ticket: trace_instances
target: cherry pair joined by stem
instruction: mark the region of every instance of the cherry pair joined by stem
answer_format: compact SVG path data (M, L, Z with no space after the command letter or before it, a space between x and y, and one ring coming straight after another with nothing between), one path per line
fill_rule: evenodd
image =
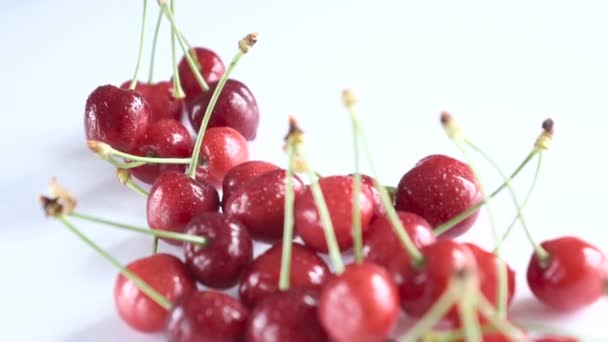
M169 81L163 81L155 83L147 83L138 81L134 90L142 96L150 106L151 111L150 122L153 123L161 119L172 119L180 121L185 110L185 104L183 100L174 98L172 94L173 92L173 84ZM124 82L120 87L124 89L129 89L131 84L131 80Z

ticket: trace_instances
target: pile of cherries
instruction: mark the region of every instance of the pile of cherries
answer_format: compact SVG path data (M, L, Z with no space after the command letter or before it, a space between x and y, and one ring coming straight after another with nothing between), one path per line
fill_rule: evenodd
M130 262L118 275L114 290L115 305L121 318L132 328L142 332L164 332L169 341L386 341L393 338L400 312L415 321L408 336L429 340L476 340L491 341L531 340L538 341L577 341L571 337L535 337L505 316L516 290L515 273L498 255L473 244L453 240L474 227L480 206L490 203L471 165L445 155L428 155L405 173L395 188L384 188L372 177L358 173L316 176L306 182L301 178L304 171L312 171L304 156L300 129L292 119L285 147L291 152L287 168L267 161L250 160L247 143L255 139L260 116L254 95L244 83L231 79L220 57L208 48L192 47L176 67L178 73L170 80L154 83L126 82L120 86L104 85L92 91L87 100L84 119L87 142L95 153L118 167L122 182L147 197L146 216L150 231L167 243L181 247L182 254L155 253ZM589 243L570 235L536 244L527 271L528 285L538 300L558 311L571 312L592 304L606 293L608 260L603 252ZM52 196L43 198L46 212L78 232L68 219L85 217L67 205L71 195L57 186ZM251 34L240 42L239 59L256 41ZM253 242L268 244L269 248L254 259ZM354 251L355 261L344 266L340 254ZM553 126L547 120L541 138L550 138ZM186 97L176 97L175 82L177 76ZM238 299L222 291L238 286Z

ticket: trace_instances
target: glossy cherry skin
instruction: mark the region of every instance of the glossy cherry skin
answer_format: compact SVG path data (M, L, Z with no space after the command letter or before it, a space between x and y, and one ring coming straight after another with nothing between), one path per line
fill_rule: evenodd
M368 175L362 174L362 182L367 185L372 195L373 200L375 208L376 215L385 215L386 211L383 204L381 199L380 194L376 187L374 178Z
M224 64L218 55L207 48L197 47L193 48L195 55L195 62L197 62L200 67L198 69L202 77L208 84L218 82L225 72L225 68ZM193 73L191 68L184 55L178 65L178 72L180 77L180 81L187 98L193 98L203 92ZM213 89L207 92L213 92ZM192 49L190 52L192 56Z
M146 101L149 105L151 110L150 121L152 123L162 119L168 119L181 120L182 114L185 110L185 104L183 100L173 98L172 94L173 90L173 84L169 81L163 81L155 83L149 83L138 81L134 91L139 93ZM125 82L120 87L124 89L129 89L131 82L130 80Z
M252 179L269 171L280 169L278 166L269 162L256 160L252 160L239 164L228 171L224 177L222 184L222 205L224 205L233 192Z
M220 213L203 213L194 217L186 228L186 233L206 237L207 243L203 246L191 243L184 243L184 248L186 264L193 275L198 281L209 287L225 289L236 284L253 258L253 246L252 241L245 227L235 219Z
M249 154L247 142L239 132L229 127L217 127L206 130L202 144L200 157L201 165L197 167L197 179L206 181L219 188L222 184L223 178L230 169L249 160Z
M381 267L372 263L350 264L342 274L332 278L323 286L320 296L318 314L322 325L335 342L365 341L384 341L395 325L399 312L399 297L397 287L394 283L390 274Z
M150 122L151 108L142 96L137 91L122 89L112 85L103 85L95 89L88 97L86 102L84 119L86 136L86 140L93 140L105 142L114 148L123 151L129 151L134 147L137 142L143 138Z
M191 156L193 147L193 142L190 134L183 124L173 119L160 119L150 125L142 142L138 143L134 150L130 152L135 155L160 158L187 158ZM130 170L131 174L136 178L151 185L161 173L168 171L174 171L185 172L186 165L180 164L147 164Z
M253 179L236 190L230 197L224 206L224 212L228 215L237 219L245 225L254 239L268 241L272 241L282 237L283 233L284 209L286 182L286 170L279 169L268 172ZM293 179L293 187L296 200L305 192L305 186L296 175Z
M195 291L187 294L178 299L170 312L167 327L167 339L171 342L242 342L250 311L237 300L223 293L214 291Z
M556 310L565 311L572 311L580 309L593 303L603 295L608 277L608 260L603 252L589 243L576 237L566 236L542 242L541 246L551 255L545 264L534 253L528 265L527 276L528 285L537 299Z
M495 254L484 250L472 243L465 243L464 245L469 248L475 258L476 261L481 291L488 301L496 307L498 300L497 296L498 286L498 270L499 260ZM508 290L507 303L510 305L514 297L516 285L516 279L514 270L507 264L507 278Z
M215 188L211 185L194 180L190 178L184 173L172 171L168 171L160 175L154 183L149 193L147 201L147 219L149 226L153 229L165 230L183 233L186 226L196 215L205 212L216 212L219 208L219 196ZM168 239L167 242L175 244L182 244Z
M226 83L216 103L209 122L209 127L230 127L238 131L246 140L251 141L255 139L259 123L259 111L257 103L252 93L247 86L240 82L235 80L229 79ZM210 91L201 93L190 101L187 102L187 110L190 121L194 129L198 131L200 127L203 117L208 106L217 83L210 83Z
M443 155L431 155L421 160L400 179L396 194L395 205L397 210L412 212L425 218L433 228L447 221L477 204L482 200L482 196L472 171L468 165L456 159ZM444 237L455 237L461 235L471 228L478 216L478 210L440 236Z
M317 316L318 298L318 291L297 289L290 290L273 293L258 303L252 311L246 328L246 341L251 342L308 342L313 341L317 342L330 341L322 327Z
M239 289L239 296L242 302L251 307L267 296L277 291L279 279L282 251L282 244L278 243L257 257L249 267L244 276ZM307 247L294 242L292 245L292 253L290 277L290 289L303 289L320 290L321 286L328 280L331 274L329 269L324 260L317 255L314 251Z
M318 179L327 205L339 247L343 251L350 249L353 243L352 235L353 189L353 178L349 176L329 176ZM309 246L317 251L328 252L323 226L313 198L311 189L307 188L306 192L295 200L295 226L303 241ZM363 182L359 199L359 205L361 216L362 231L365 232L372 218L375 214L375 208L372 194L367 185Z
M171 302L183 295L196 289L196 285L183 262L173 255L159 253L154 255L136 260L125 267L136 275ZM122 319L131 327L141 332L155 332L160 331L165 327L168 311L160 306L143 292L133 283L120 273L116 281L114 291L114 299L117 310Z
M393 276L393 279L399 287L403 282L404 271L411 263L411 259L405 248L395 233L389 219L385 216L378 216L369 226L364 238L363 245L363 254L365 260L379 265L383 267ZM401 222L416 247L420 248L436 241L432 229L425 219L415 214L404 212L397 212Z

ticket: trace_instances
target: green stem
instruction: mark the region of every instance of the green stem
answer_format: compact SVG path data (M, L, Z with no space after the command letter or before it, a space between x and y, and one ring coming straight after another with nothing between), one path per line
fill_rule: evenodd
M111 153L112 156L119 157L128 160L137 162L141 162L145 164L188 164L191 162L191 158L163 158L149 157L145 157L134 155L117 150L112 148ZM127 167L123 168L130 168L137 167L132 165L128 166L128 165L133 163L127 163ZM134 165L140 166L144 164L140 165L136 164Z
M154 36L152 45L151 54L150 64L149 69L148 82L151 83L153 82L153 79L156 55L156 51L161 24L163 16L163 14L162 10L159 10L155 26Z
M359 134L360 129L356 118L356 114L353 107L348 109L351 113L352 123L354 142L353 140L354 150L354 167L355 171L354 175L353 198L353 210L352 214L353 226L354 231L353 232L354 249L355 261L359 263L363 262L362 243L362 228L360 208L360 196L362 184L362 176L360 172L359 141Z
M475 342L482 342L483 338L476 310L477 306L477 297L481 295L477 282L470 280L472 276L469 276L466 282L457 306L458 306L459 317L462 322L465 339L466 341Z
M110 156L107 160L107 161L113 165L118 168L124 169L128 169L138 167L147 164L146 162L136 161L138 162L124 162L116 159Z
M229 66L215 88L204 115L197 136L189 166L188 174L191 178L195 178L196 174L196 169L200 156L200 152L206 129L218 99L230 75L241 58L244 54L240 49L232 60Z
M143 4L142 21L141 25L140 38L138 56L136 66L132 80L129 89L134 90L136 87L138 80L140 67L143 54L144 41L145 33L145 26L147 14L147 0L143 0Z
M485 317L498 331L504 335L508 336L510 340L517 341L526 341L525 337L522 332L510 323L506 319L498 317L498 315L495 311L491 303L481 293L477 296L476 305L483 317Z
M164 309L169 310L171 307L171 302L165 297L159 293L139 277L125 267L117 260L86 236L81 232L64 216L58 216L57 219L61 222L77 236L81 240L91 248L93 249L103 257L111 264L119 270L121 274L134 284L151 299Z
M158 237L154 237L152 247L152 254L157 254L158 250L158 245L159 239Z
M135 192L146 198L148 197L148 192L141 187L131 179L128 179L125 184L126 186Z
M284 204L284 221L282 247L281 268L280 267L279 286L279 290L288 290L290 286L290 271L292 255L292 241L293 237L294 215L293 211L295 196L293 186L293 162L295 153L294 148L291 144L287 144L288 166L286 173L285 201Z
M177 99L181 99L185 98L185 94L182 87L178 69L178 64L177 59L175 42L176 42L177 29L174 24L174 22L171 22L171 50L172 56L173 78L173 98ZM168 11L167 5L161 5L161 11L166 17L169 11L171 13L168 17L173 18L173 14L175 13L175 4L176 0L170 0L171 9Z

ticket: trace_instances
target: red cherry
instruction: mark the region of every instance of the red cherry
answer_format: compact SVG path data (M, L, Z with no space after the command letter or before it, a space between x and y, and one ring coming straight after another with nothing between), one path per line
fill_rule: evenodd
M263 298L277 291L281 264L282 248L282 244L278 243L257 257L249 267L244 276L241 284L239 288L239 296L242 302L251 307ZM324 260L317 255L314 251L307 247L294 242L292 245L292 254L290 274L290 285L291 289L305 289L320 290L321 287L330 276L330 271Z
M248 160L249 155L247 142L239 132L229 127L215 127L207 130L204 135L201 150L200 160L202 164L197 167L197 179L206 181L217 187L221 187L223 179L227 172L234 167Z
M130 151L139 140L143 139L150 120L151 113L151 109L142 96L135 91L122 89L112 85L106 85L96 88L87 98L85 110L85 130L87 140L95 140L104 142L121 151Z
M249 314L248 309L235 299L221 292L209 291L194 291L179 298L174 305L169 315L167 327L167 337L169 342L205 342L230 341L239 342L243 340L247 321Z
M365 260L382 266L392 275L395 282L399 287L403 282L403 272L412 262L410 257L405 248L395 233L390 220L384 216L378 216L369 226L364 238L363 247L363 253ZM430 244L436 241L430 226L425 219L415 214L404 212L397 212L398 215L406 231L417 248Z
M421 160L400 179L396 195L396 206L397 210L413 212L423 217L434 227L446 222L478 203L482 200L482 196L472 171L467 164L447 156L441 155L431 155ZM441 235L443 237L456 237L467 231L474 223L478 215L477 211Z
M163 81L156 83L147 83L139 81L134 90L139 93L146 101L149 105L151 110L150 122L153 123L161 119L170 119L181 120L182 114L185 110L185 104L183 100L176 99L172 97L173 85L171 81ZM121 88L125 89L129 89L131 82L130 80L121 84Z
M362 182L368 186L372 195L373 200L375 208L376 215L385 215L386 211L383 204L379 193L375 186L375 182L374 178L368 175L362 174ZM351 176L353 176L352 173Z
M246 340L249 342L280 342L284 341L295 342L308 342L310 341L321 342L329 340L321 325L317 316L318 296L317 291L307 290L290 289L286 291L277 292L267 297L255 306L248 322L246 332Z
M189 269L197 280L207 286L217 288L229 288L238 281L253 258L253 248L252 241L246 229L240 222L221 213L202 213L192 219L185 230L187 234L202 236L207 239L207 244L203 246L191 243L184 243L186 263Z
M160 175L154 183L149 193L147 201L147 218L150 228L178 232L182 233L192 218L201 213L206 212L216 212L219 208L219 196L214 187L206 183L195 181L183 173L173 171L169 171ZM179 244L171 240L166 241L170 243Z
M200 67L198 69L202 77L208 84L219 81L225 72L225 68L224 64L218 55L207 48L197 47L193 48L195 55L194 59ZM178 72L180 77L180 81L187 98L192 98L203 92L191 69L184 55L178 65ZM207 92L213 92L213 89ZM190 53L192 56L192 49Z
M250 90L242 83L235 80L229 79L226 83L218 99L209 122L209 127L230 127L238 131L248 141L254 140L256 136L259 123L259 111L256 100ZM187 110L191 124L196 131L199 130L202 120L212 95L217 83L210 83L210 91L204 92L187 102Z
M266 173L253 179L236 190L228 200L224 207L225 213L230 216L235 218L245 225L253 238L263 240L271 241L281 237L283 233L284 209L286 182L286 170L278 169ZM303 193L305 187L298 177L293 177L293 186L296 199Z
M186 158L191 156L193 147L193 142L190 134L183 124L173 119L160 119L150 125L142 142L138 144L131 153L136 155L149 157L166 158ZM185 171L185 165L173 164L150 164L131 169L131 174L138 179L151 185L161 173L168 171Z
M543 242L541 246L549 253L549 258L545 263L534 253L528 266L527 278L530 289L539 300L545 304L561 311L572 311L580 309L593 303L603 295L608 277L608 261L604 253L594 246L576 237L566 236Z
M331 279L322 287L319 303L319 320L332 339L337 342L364 341L384 341L395 325L399 312L399 298L397 288L388 272L378 265L366 263L348 265L343 273Z
M550 335L546 335L544 336L537 337L532 339L532 342L577 342L581 341L576 337L564 336Z
M172 302L182 295L196 289L195 283L189 274L184 264L177 257L167 254L157 254L134 261L125 267L139 277L151 287ZM160 306L146 295L133 283L120 273L116 281L114 291L114 300L118 313L127 324L138 331L147 332L161 331L165 327L168 311Z
M320 178L319 182L330 214L339 248L343 251L350 249L353 243L352 234L353 199L353 178L349 176L330 176ZM323 227L310 188L308 188L304 194L295 200L295 227L306 244L317 251L326 252L328 251ZM361 189L360 202L361 224L364 233L375 212L373 196L367 185L363 183Z
M234 191L252 179L269 171L276 170L280 168L276 165L268 162L255 160L257 161L247 161L236 166L229 170L224 177L222 184L222 205L226 204L227 200Z

